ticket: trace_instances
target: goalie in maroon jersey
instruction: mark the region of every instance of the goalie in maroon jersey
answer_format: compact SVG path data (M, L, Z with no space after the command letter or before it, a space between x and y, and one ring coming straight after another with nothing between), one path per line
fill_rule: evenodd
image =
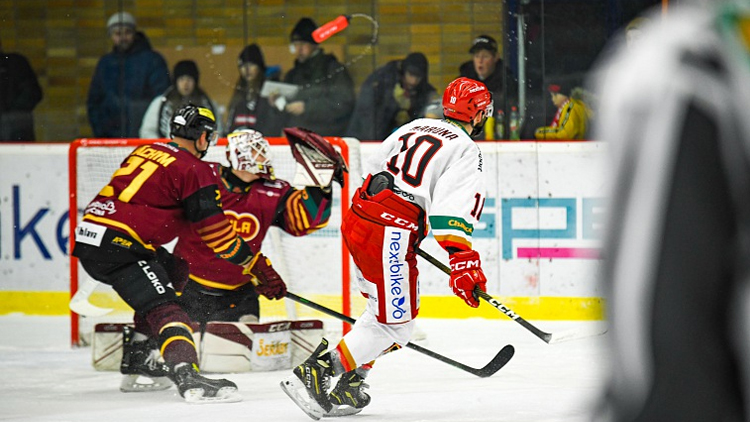
M176 384L180 394L187 402L228 402L242 400L234 383L223 379L216 380L205 378L198 373L198 361L189 317L178 304L170 273L177 261L160 246L173 240L176 230L189 227L197 233L209 253L226 262L234 269L252 273L263 283L273 284L275 271L236 234L221 209L216 178L211 167L200 160L216 139L216 121L211 110L188 104L176 112L171 123L172 142L139 146L124 160L109 182L86 207L82 221L76 231L73 253L90 276L113 287L122 299L135 310L135 330L125 329L121 372L127 375L121 386L122 391L143 391L170 387L169 379ZM135 380L139 374L157 379L157 383L137 384ZM166 364L157 362L156 346L160 350Z
M221 198L225 215L235 223L235 229L253 250L260 250L262 242L271 226L276 226L292 236L305 236L326 226L331 212L333 179L342 180L339 173L345 169L344 163L326 140L313 132L299 128L285 128L284 132L289 140L296 159L303 163L310 164L309 155L331 162L320 171L311 171L309 181L316 186L308 186L303 189L295 189L286 181L275 178L268 142L259 131L248 129L236 131L228 135L227 157L231 167L224 167L217 163L209 163L220 177ZM286 294L286 287L280 277L273 283L258 284L254 277L243 273L241 269L216 257L196 233L188 231L180 234L174 253L189 263L189 278L181 292L180 303L193 320L203 323L210 321L226 321L257 322L260 316L258 293L270 299L280 299ZM310 153L311 145L327 152L330 157ZM265 260L264 255L258 254L256 259Z

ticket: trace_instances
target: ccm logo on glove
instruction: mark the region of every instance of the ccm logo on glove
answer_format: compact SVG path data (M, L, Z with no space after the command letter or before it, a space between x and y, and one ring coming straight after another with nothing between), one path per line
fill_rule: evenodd
M451 271L459 271L473 269L481 269L480 259L478 257L476 260L458 261L455 262L451 261Z
M470 306L475 308L479 306L478 298L473 290L477 287L486 292L486 278L481 268L479 253L473 250L456 252L450 255L450 263L451 271L449 284L454 294L461 298Z

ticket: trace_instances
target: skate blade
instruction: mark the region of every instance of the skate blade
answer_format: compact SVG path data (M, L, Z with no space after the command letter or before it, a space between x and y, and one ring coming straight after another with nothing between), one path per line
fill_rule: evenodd
M323 415L324 418L335 417L341 417L354 415L359 413L364 409L343 405L345 406L334 405L331 411L327 412Z
M313 420L319 420L324 416L325 412L323 408L308 395L304 385L296 376L292 375L287 379L280 382L280 387L299 408Z
M242 401L242 396L237 391L236 387L225 387L218 390L215 396L205 396L205 390L202 388L196 388L185 391L183 398L188 404L210 404L233 403Z
M174 384L166 377L151 377L132 374L123 376L120 386L120 392L147 392L160 391L168 389ZM139 382L139 380L146 380L150 382Z

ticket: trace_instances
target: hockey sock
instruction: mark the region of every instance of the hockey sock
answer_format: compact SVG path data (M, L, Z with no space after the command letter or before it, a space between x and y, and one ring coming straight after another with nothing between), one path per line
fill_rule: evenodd
M355 364L353 362L350 364L345 361L342 355L339 350L340 344L336 348L330 351L329 354L331 362L331 367L333 371L334 376L342 374L348 371L347 367L351 367Z
M366 378L373 366L375 362L376 361L371 361L371 362L364 364L361 366L355 369L355 373L356 373L364 379Z
M175 303L169 302L151 309L145 316L151 327L159 327L158 334L158 341L160 345L160 351L165 361L169 364L175 364L181 362L188 362L192 364L197 364L198 360L195 344L192 335L192 330L190 327L190 321L186 313Z

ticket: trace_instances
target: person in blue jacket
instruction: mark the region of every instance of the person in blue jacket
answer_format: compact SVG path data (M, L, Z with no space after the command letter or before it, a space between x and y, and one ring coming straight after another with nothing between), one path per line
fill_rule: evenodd
M138 138L143 116L152 100L166 90L170 85L169 71L166 62L162 56L153 50L145 34L136 30L136 21L130 13L118 12L111 16L107 24L108 33L113 43L113 50L100 58L90 85L87 102L87 110L89 121L93 131L93 136L103 138Z

